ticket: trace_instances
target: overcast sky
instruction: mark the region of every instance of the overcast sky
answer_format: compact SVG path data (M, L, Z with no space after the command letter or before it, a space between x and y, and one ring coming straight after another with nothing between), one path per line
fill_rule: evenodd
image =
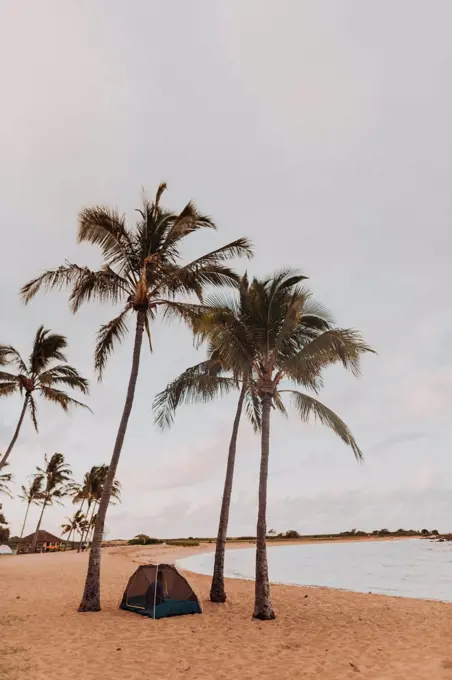
M96 329L113 316L113 309L91 305L72 317L65 292L40 295L25 309L18 298L19 286L42 271L68 260L91 265L100 262L96 248L75 244L77 211L95 202L115 205L133 219L143 185L151 195L160 181L168 181L165 204L178 210L190 199L213 216L220 230L194 241L189 256L246 234L254 241L256 254L249 273L266 274L284 265L302 269L317 297L332 310L340 325L358 327L380 356L366 358L359 382L339 368L329 371L321 398L348 423L365 453L365 465L357 465L351 452L330 431L275 417L272 424L268 526L279 531L291 528L304 532L407 527L452 529L451 417L452 393L450 276L452 191L451 0L309 0L190 0L64 0L16 1L0 3L0 221L3 257L0 269L1 342L10 343L27 355L38 324L69 336L69 360L93 381L90 402L96 416L77 411L68 417L57 408L40 404L40 436L27 421L10 461L17 490L47 453L64 452L78 480L91 465L109 461L125 395L132 351L131 336L111 360L101 386L93 379L92 354ZM215 534L235 397L206 406L182 409L171 432L160 434L154 426L150 409L154 394L185 367L199 360L186 329L156 324L153 356L144 348L134 408L117 475L123 484L123 502L108 513L108 538L128 537L139 532L162 536ZM240 432L230 535L255 533L259 442L247 425ZM20 398L9 398L0 404L0 449L6 449L20 411ZM19 533L25 507L18 501L2 500L14 534ZM73 506L49 509L42 527L56 533ZM32 532L38 514L34 509L27 529Z

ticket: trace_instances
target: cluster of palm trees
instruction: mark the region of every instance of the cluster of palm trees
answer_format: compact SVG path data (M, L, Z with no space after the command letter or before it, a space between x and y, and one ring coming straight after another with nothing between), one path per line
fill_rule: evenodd
M28 486L22 486L20 497L26 504L26 510L20 536L19 546L24 534L30 508L33 504L41 507L31 546L31 553L37 550L38 535L46 508L55 505L62 505L66 497L72 497L73 504L81 504L72 517L67 518L68 522L62 525L62 535L68 534L67 543L75 536L79 534L79 549L90 541L96 518L95 511L100 501L105 480L108 469L107 465L94 466L84 476L82 484L74 482L71 468L61 453L54 453L50 458L45 454L43 467L37 466L36 471L32 476ZM120 483L115 480L111 497L111 503L120 499ZM88 510L83 514L85 502Z
M181 247L190 235L216 226L190 202L178 214L161 207L161 197L167 186L161 183L152 202L144 197L136 224L129 228L123 215L105 206L86 208L79 213L78 241L99 246L103 259L103 265L97 270L68 262L28 282L20 292L26 304L41 290L69 289L69 306L75 314L85 301L120 304L119 314L99 328L93 363L100 381L114 347L125 339L131 317L135 326L131 367L124 407L100 497L87 522L94 525L87 575L79 611L100 611L100 580L101 546L107 509L113 493L117 468L135 395L143 338L146 334L152 352L152 326L158 317L166 321L181 319L192 331L198 344L207 350L203 362L189 368L156 397L154 404L156 422L162 427L172 424L176 409L183 403L209 400L236 390L239 396L232 429L219 525L211 600L222 603L226 598L224 583L224 553L232 488L236 447L243 410L261 437L254 618L274 619L270 595L266 550L266 505L271 413L275 409L287 416L285 401L287 395L303 423L312 416L333 430L353 451L358 460L363 456L349 429L337 415L312 396L321 389L323 370L338 362L358 376L361 354L371 351L356 330L337 328L326 309L314 301L304 282L305 277L296 271L284 270L265 278L249 278L236 273L228 264L233 257L252 257L252 246L248 239L240 238L186 263L182 262ZM87 384L73 368L60 365L49 371L41 359L25 364L10 346L0 349L0 363L14 363L20 375L0 373L0 394L8 394L17 389L25 396L17 431L5 455L7 460L26 412L30 413L36 426L35 392L65 407L80 404L54 386L60 384L86 392ZM66 361L53 354L51 359ZM295 387L311 391L308 395ZM80 531L80 517L76 521Z

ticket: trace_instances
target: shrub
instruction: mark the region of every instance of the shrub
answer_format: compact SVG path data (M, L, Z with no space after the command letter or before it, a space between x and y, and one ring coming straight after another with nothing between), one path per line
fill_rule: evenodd
M284 537L284 538L291 539L299 538L300 537L299 533L295 530L289 530L285 532Z
M197 541L192 539L188 539L186 540L170 540L166 541L167 545L177 546L182 547L193 547L198 546L201 544Z
M144 534L140 534L129 540L128 543L130 545L152 545L161 544L164 542L161 540L156 538L152 538Z

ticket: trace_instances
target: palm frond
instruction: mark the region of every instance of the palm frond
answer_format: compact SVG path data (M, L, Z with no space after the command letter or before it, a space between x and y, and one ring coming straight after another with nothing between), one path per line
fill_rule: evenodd
M51 368L39 375L39 380L41 384L52 385L59 384L80 390L83 394L88 394L89 390L89 384L88 380L82 377L74 367L64 364L66 365L59 365Z
M165 247L173 246L186 236L200 229L205 228L216 229L216 226L209 216L200 214L193 202L190 201L184 208L180 214L173 220L165 239Z
M8 372L0 371L0 381L9 382L18 382L20 377L16 375Z
M308 422L311 416L318 420L321 424L325 425L334 431L342 440L346 445L351 447L357 460L362 461L363 455L347 425L343 422L341 418L331 410L320 402L310 396L295 390L281 390L281 393L286 392L290 394L294 405L303 422Z
M364 342L359 332L353 329L331 329L322 333L308 343L297 353L291 357L287 357L281 364L288 377L306 384L303 379L310 373L318 374L321 370L334 363L341 362L346 369L351 371L356 377L360 375L360 359L364 353L376 353L373 349Z
M30 281L21 288L20 294L26 305L42 288L46 291L55 290L61 291L62 289L70 287L77 283L83 273L84 268L72 263L66 262L66 264L47 271L38 277Z
M251 384L245 395L244 407L245 413L255 432L259 432L261 430L262 418L262 413L261 402L255 390Z
M35 400L32 395L29 395L29 400L28 402L30 413L31 418L36 432L40 432L39 431L37 416L37 408Z
M4 366L4 365L12 363L12 364L16 365L20 372L20 373L27 374L27 367L24 361L19 353L15 348L10 345L0 345L0 365Z
M92 413L91 409L86 405L70 397L63 391L50 387L46 385L42 384L39 389L42 396L48 400L53 402L59 404L64 411L67 412L71 406L84 408L88 410Z
M237 381L230 377L218 375L217 369L213 368L216 364L207 360L189 368L174 380L162 391L155 396L153 403L153 408L156 424L162 429L170 426L174 421L175 410L182 404L206 403L217 397L227 394L237 388Z
M0 492L9 497L12 498L12 494L10 490L8 484L12 481L12 477L11 473L2 473L4 474L0 474ZM1 504L0 507L1 509Z
M67 361L66 357L62 350L67 347L67 340L64 336L50 332L50 330L46 329L41 325L37 331L30 358L30 365L31 373L37 375L46 369L50 362L54 360L61 361Z
M70 307L73 313L77 312L83 303L93 300L104 301L116 303L123 299L125 295L129 296L133 291L128 281L118 274L109 266L106 265L99 270L93 271L86 267L81 268L80 275L74 285L69 300Z
M286 408L282 400L278 391L274 394L274 398L273 402L275 407L284 417L288 418L288 413Z
M101 381L106 364L109 357L113 351L115 344L122 342L128 330L126 316L130 309L129 304L119 315L106 324L101 326L98 333L95 351L95 369L98 375L98 380Z
M196 304L181 302L173 300L158 299L153 302L154 307L161 312L163 321L172 321L176 320L185 322L190 328L196 328L202 315L205 311L205 306Z
M5 397L9 396L13 394L20 389L16 382L2 382L4 383L0 383L0 397Z
M148 340L149 344L149 348L151 352L153 351L152 342L151 332L150 327L149 318L150 314L148 309L144 319L144 326L145 330Z
M82 209L79 214L79 222L78 241L99 245L104 256L110 264L116 263L120 265L121 269L133 270L132 262L134 255L131 236L125 225L125 218L115 210L105 206L96 206Z

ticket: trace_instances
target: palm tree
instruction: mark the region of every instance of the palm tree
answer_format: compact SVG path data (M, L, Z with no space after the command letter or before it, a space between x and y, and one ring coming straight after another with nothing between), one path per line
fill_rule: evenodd
M85 473L82 484L72 484L70 488L70 492L73 496L73 503L81 503L79 511L82 512L85 502L87 502L87 510L86 514L87 522L85 526L85 530L81 535L79 550L93 527L93 519L95 516L95 511L100 502L108 471L108 466L104 464L100 466L93 466L89 472ZM110 504L120 500L121 486L118 480L115 479L112 486Z
M254 348L255 360L253 364L252 387L259 400L262 417L261 438L261 458L259 482L259 504L257 524L256 565L254 618L265 620L276 618L271 603L267 561L266 540L267 530L266 521L268 465L270 445L270 418L272 407L278 406L282 412L287 413L281 395L288 393L302 422L307 422L311 416L333 430L353 451L357 460L362 460L362 453L346 424L332 411L310 395L292 388L296 384L317 392L322 385L322 370L331 364L340 362L355 375L359 375L359 363L362 353L374 351L363 342L358 332L348 329L329 329L310 339L301 331L300 321L310 304L310 293L292 282L288 271L283 271L263 281L253 280L250 306L249 337ZM229 355L231 342L220 327L215 333L214 343L218 352Z
M238 433L243 407L255 431L260 431L261 413L260 403L251 379L255 357L255 347L250 334L251 307L253 298L248 278L246 274L241 278L237 296L231 298L224 295L211 295L208 299L210 308L201 318L194 330L201 340L208 340L208 359L188 369L156 396L153 404L157 423L162 429L172 424L177 407L182 403L205 402L239 388L240 392L231 434L216 545L214 568L210 594L211 602L225 602L226 598L224 579L224 560L232 490ZM307 339L312 338L330 327L332 320L323 306L311 301L305 307L299 321L299 333ZM292 287L304 280L305 276L295 272L287 272L288 285ZM226 354L220 344L219 349L215 347L215 339L218 334L228 337L229 350ZM281 402L277 399L276 407L281 408Z
M43 475L38 475L33 478L28 487L21 485L21 494L18 496L24 501L26 501L26 511L20 535L20 539L22 539L24 532L29 511L31 504L39 505L39 504L42 499L43 488L42 490L43 479L44 479Z
M68 521L67 523L62 525L62 535L68 534L67 543L69 543L71 537L74 532L79 532L82 536L88 525L87 517L80 511L80 509L75 512L73 516L66 518Z
M216 349L212 341L208 342L208 359L186 370L155 397L153 406L157 424L163 429L173 423L175 411L180 404L194 402L205 402L234 390L240 389L229 445L227 464L217 536L213 576L209 598L214 602L226 602L224 578L224 562L235 462L238 433L243 407L256 432L260 429L261 415L259 401L249 379L254 360L253 345L249 339L249 324L250 285L246 273L241 279L237 295L233 297L212 295L208 298L209 308L194 329L201 341L215 338L217 329L228 334L234 353L230 352L228 356L223 356ZM299 326L307 337L312 337L317 333L329 327L330 320L324 308L312 303L305 311ZM300 274L292 274L293 285L306 278Z
M21 411L15 431L7 449L0 461L0 469L5 466L12 450L17 440L27 411L30 415L36 431L38 431L37 410L35 398L35 392L48 401L57 403L66 413L71 406L89 408L72 398L64 391L58 388L62 386L80 390L84 394L88 394L88 381L80 375L75 368L67 364L66 356L63 351L67 346L67 340L63 335L54 334L40 326L37 331L28 363L24 361L19 353L14 347L7 345L0 345L0 366L9 364L16 367L16 373L0 371L0 396L8 396L19 392L24 397ZM60 363L52 365L55 361Z
M117 343L123 340L127 331L127 320L131 313L135 315L135 335L132 362L126 398L98 511L84 591L79 611L100 611L100 578L101 544L109 501L133 403L138 375L143 334L146 332L151 347L151 323L160 311L165 320L179 319L192 324L200 306L175 299L179 295L195 295L201 300L205 285L235 285L238 277L224 262L235 256L251 256L251 245L247 239L241 238L183 265L180 264L180 247L186 237L205 228L216 228L211 219L199 213L191 202L178 214L160 208L160 199L167 185L160 184L153 203L144 198L135 229L126 228L125 217L104 205L83 209L79 216L78 242L87 242L100 246L104 260L103 266L97 271L69 263L47 272L26 284L20 293L27 303L42 288L71 287L70 306L75 313L84 302L94 299L122 304L120 314L100 328L95 353L95 366L100 380L109 357Z
M62 499L68 495L69 491L68 486L71 481L72 473L70 466L65 462L64 455L60 453L54 453L50 459L45 454L45 464L44 468L37 467L37 472L36 476L42 476L44 482L44 486L41 499L42 507L35 533L32 541L31 552L35 552L37 543L38 536L45 508L56 503L62 505Z

